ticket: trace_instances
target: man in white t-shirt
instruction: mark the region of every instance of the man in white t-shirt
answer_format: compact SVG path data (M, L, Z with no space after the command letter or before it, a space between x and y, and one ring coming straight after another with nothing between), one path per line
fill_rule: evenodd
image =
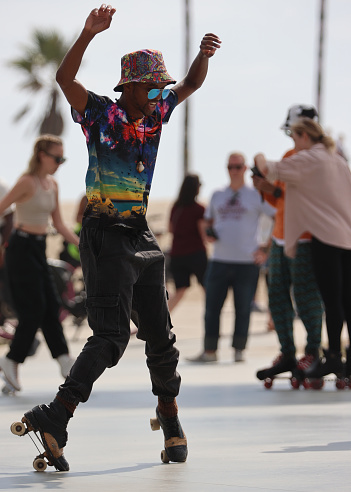
M250 318L251 304L256 290L260 266L266 259L266 248L259 245L258 232L260 219L263 214L274 217L275 209L262 200L261 195L253 188L248 187L245 183L244 176L247 169L244 156L239 153L233 153L229 156L227 165L230 181L229 186L213 193L210 203L205 213L204 227L208 241L213 243L213 254L208 267L205 280L206 294L205 327L204 350L200 355L192 359L187 359L193 362L213 362L217 360L217 350L220 333L220 315L229 288L233 288L234 298L235 319L232 346L235 350L234 359L238 363L244 360L243 354L247 341Z

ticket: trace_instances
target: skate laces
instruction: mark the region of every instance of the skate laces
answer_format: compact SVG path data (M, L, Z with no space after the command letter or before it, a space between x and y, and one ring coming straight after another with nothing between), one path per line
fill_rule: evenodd
M163 418L165 430L168 436L168 438L171 437L182 437L182 433L178 417L177 415L173 417L165 417Z
M66 429L66 425L63 424L62 417L57 410L51 409L47 405L42 405L32 410L36 419L39 423L41 428L40 430L44 433L49 434L55 439L60 449L66 446L68 438L68 434Z
M310 366L315 359L315 357L311 354L307 354L301 358L298 363L297 368L303 370L305 370L310 367Z

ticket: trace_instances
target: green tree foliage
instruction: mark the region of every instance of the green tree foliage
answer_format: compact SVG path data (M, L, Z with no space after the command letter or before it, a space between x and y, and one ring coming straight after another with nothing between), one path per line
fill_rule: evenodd
M55 79L57 70L62 60L69 48L69 44L65 42L63 38L58 32L54 31L45 32L40 30L35 30L32 35L30 40L30 44L22 47L22 53L20 57L9 61L9 66L17 70L23 74L23 80L19 85L19 89L31 92L30 101L14 116L14 121L17 122L28 116L33 110L35 103L39 99L39 103L43 109L40 119L34 125L31 121L31 127L40 134L49 133L56 135L61 135L64 128L64 123L62 115L59 108L59 99L61 96L58 85Z

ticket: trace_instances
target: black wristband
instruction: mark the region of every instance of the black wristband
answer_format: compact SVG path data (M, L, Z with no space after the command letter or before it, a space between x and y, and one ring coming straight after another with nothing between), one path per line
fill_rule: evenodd
M273 192L273 196L276 198L280 198L282 195L282 189L279 187L275 187L274 191Z

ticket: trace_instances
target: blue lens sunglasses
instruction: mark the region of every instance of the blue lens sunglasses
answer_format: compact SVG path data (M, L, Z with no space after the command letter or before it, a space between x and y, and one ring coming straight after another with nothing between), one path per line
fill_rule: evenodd
M162 99L166 99L168 96L170 92L170 89L158 89L154 88L156 89L150 89L152 90L148 91L148 99L151 100L156 98L161 92L161 95Z

